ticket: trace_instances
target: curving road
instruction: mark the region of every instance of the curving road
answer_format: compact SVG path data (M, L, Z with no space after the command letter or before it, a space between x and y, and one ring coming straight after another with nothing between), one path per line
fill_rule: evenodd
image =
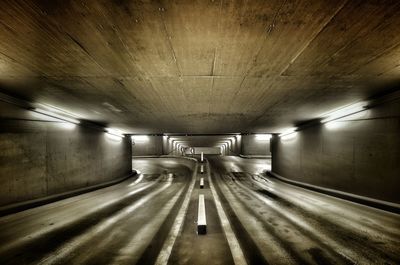
M164 158L158 159L139 159L134 161L134 168L138 169L143 173L138 176L113 186L4 217L0 218L0 264L135 264L153 263L162 246L163 241L175 219L176 212L180 209L184 197L190 185L192 177L192 169L187 165L183 165L181 160Z
M400 216L297 187L265 176L264 171L270 169L270 159L245 159L238 157L209 157L205 174L200 174L196 164L186 159L170 158L142 158L133 160L133 167L142 172L137 176L113 186L0 218L0 264L211 264L400 264ZM197 206L199 193L205 196L207 215L207 235L202 236L196 235ZM205 181L205 189L199 189L199 181L202 176Z
M223 157L210 159L212 179L220 196L248 263L255 264L400 264L400 216L315 192L284 183L261 174L264 170L269 168L269 161L260 159L245 159L237 157Z

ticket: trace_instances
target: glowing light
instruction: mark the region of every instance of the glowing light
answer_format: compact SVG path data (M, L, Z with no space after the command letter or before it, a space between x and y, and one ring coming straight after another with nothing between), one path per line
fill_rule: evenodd
M61 121L68 122L75 124L79 124L80 122L79 120L62 115L55 113L51 111L46 110L38 108L37 108L33 110L36 112L56 119L57 119Z
M132 138L132 142L133 141L136 143L141 143L149 141L149 137L146 135L135 135L130 138Z
M328 129L336 129L341 127L344 126L343 122L333 121L331 121L324 124L324 126Z
M367 105L367 102L359 102L354 104L346 106L330 112L322 116L325 118L320 121L323 123L324 123L338 119L352 114L355 113L365 110Z
M266 141L271 140L269 139L273 136L270 134L256 134L256 137L255 135L256 140L262 141Z
M124 137L123 132L121 130L110 128L106 128L107 134L117 137L122 138Z
M296 131L282 136L280 136L281 139L286 141L287 140L293 139L297 136L297 132Z
M64 123L60 123L59 126L65 129L70 129L70 130L74 129L77 125L72 123L66 122L62 122Z
M66 110L53 105L47 104L38 104L36 105L40 107L39 108L43 109L43 108L48 110L52 112L56 112L61 113L70 117L72 117L77 119L81 118L76 114Z
M298 127L292 127L294 128L290 128L284 131L283 133L279 134L279 137L283 137L288 135L293 134L296 132L297 128Z
M106 133L106 136L110 139L114 141L121 141L123 136L113 135L115 134Z

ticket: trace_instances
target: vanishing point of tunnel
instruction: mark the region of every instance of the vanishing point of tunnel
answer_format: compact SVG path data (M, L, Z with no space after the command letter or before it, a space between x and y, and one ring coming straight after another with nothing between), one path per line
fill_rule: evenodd
M0 0L0 265L87 265L148 265L252 265L321 264L400 265L400 0L58 0Z

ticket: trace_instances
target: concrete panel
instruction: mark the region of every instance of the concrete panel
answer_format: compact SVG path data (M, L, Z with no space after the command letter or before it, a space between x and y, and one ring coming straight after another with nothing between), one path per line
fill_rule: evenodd
M241 140L242 151L241 155L270 155L270 141L268 140L263 140L257 139L257 135L242 135Z
M133 140L132 143L132 155L135 156L148 156L157 155L155 156L163 155L163 136L147 136L147 139L138 141Z
M400 31L399 1L329 1L325 0L305 1L252 0L244 1L85 1L84 8L81 1L49 1L15 0L2 2L0 13L2 25L0 29L0 60L1 64L0 85L4 92L39 103L50 104L72 112L79 113L86 119L119 127L126 132L153 134L165 132L194 133L280 132L295 122L316 118L318 114L399 87Z
M194 150L195 150L195 154L201 154L203 152L205 154L221 154L221 149L217 147L195 147Z
M359 114L350 116L343 120L337 122L335 126L317 125L299 131L296 137L289 140L285 140L275 137L273 141L273 148L272 171L286 178L306 183L373 198L398 203L400 202L400 190L398 184L398 178L400 171L400 98L383 104Z
M36 121L11 120L2 122L2 127L0 131L0 185L0 206L44 197L102 183L126 176L131 173L131 155L130 142L129 138L119 141L108 138L105 133L98 130L80 126L72 128L64 128L65 123Z

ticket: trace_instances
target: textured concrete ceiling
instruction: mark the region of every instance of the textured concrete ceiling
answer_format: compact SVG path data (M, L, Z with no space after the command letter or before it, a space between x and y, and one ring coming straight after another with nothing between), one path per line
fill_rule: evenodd
M400 80L400 1L332 0L274 0L224 1L210 0L188 1L130 1L126 0L78 1L59 0L35 1L2 1L0 8L0 88L3 92L36 102L54 105L75 113L86 119L104 123L134 133L186 132L191 133L277 132L296 123L317 117L327 111L396 88Z

